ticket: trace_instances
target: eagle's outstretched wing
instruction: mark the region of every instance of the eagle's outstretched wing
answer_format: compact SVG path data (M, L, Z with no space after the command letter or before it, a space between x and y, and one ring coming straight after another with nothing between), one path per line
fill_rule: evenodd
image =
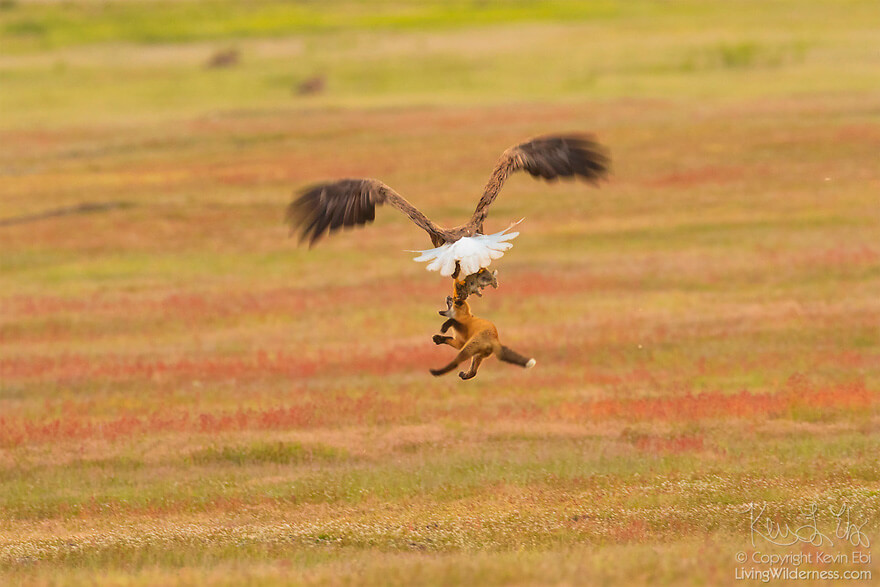
M445 242L441 229L404 198L382 182L372 179L344 179L336 181L314 185L300 192L287 208L286 219L291 228L291 233L300 232L300 241L308 239L310 246L322 237L325 232L330 233L340 228L366 224L374 220L376 206L387 203L398 209L429 234L435 246Z
M595 184L609 175L611 159L607 148L597 142L591 134L578 133L565 135L550 135L537 137L508 149L502 154L484 190L470 223L476 229L482 233L482 225L488 213L488 208L497 196L508 176L516 171L525 170L533 176L551 180L578 177Z

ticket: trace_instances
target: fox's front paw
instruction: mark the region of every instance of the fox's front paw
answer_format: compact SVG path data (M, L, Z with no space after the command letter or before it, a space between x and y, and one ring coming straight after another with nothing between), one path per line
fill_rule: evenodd
M463 371L459 373L459 377L463 380L467 380L472 378L477 374L475 373L471 374Z
M434 344L439 345L444 344L448 339L449 341L449 337L440 335L439 334L435 334L432 338Z
M430 373L435 376L439 376L443 374L442 370L436 369L429 369Z

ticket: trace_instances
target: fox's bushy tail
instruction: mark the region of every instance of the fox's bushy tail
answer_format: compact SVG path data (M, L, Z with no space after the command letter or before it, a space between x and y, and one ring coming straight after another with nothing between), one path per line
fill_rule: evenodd
M535 366L536 362L534 358L528 358L505 346L501 345L498 355L499 359L506 362L516 364L526 368L531 368Z

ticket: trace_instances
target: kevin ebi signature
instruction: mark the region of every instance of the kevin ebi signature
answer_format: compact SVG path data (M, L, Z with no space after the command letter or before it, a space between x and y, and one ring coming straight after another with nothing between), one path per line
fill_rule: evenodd
M812 503L804 515L806 523L793 528L787 522L779 523L766 516L767 505L750 503L746 507L745 513L750 513L750 530L752 546L756 545L756 537L762 538L769 543L780 546L787 546L799 543L808 543L814 546L835 545L829 534L854 546L870 547L870 539L862 529L866 523L857 524L851 521L851 513L849 505L844 503L837 511L831 505L828 509L835 522L834 530L827 533L820 530L818 522L819 507Z

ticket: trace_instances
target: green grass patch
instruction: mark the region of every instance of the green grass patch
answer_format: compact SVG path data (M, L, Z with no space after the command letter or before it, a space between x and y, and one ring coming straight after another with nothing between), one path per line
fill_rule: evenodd
M622 4L609 1L584 3L567 0L556 0L549 2L517 2L456 0L452 2L411 2L389 1L372 2L368 5L348 0L336 0L326 3L267 1L250 3L227 0L210 0L206 2L180 2L170 1L87 3L10 4L0 14L0 39L18 48L56 48L80 44L110 42L123 39L140 43L161 43L321 33L343 30L400 30L469 27L522 22L606 19L621 13ZM651 5L647 2L640 2L642 11Z
M269 463L276 464L295 464L319 461L336 461L345 460L349 458L345 451L337 448L321 445L306 445L296 442L278 442L274 443L257 443L241 446L210 447L193 452L187 457L193 464L202 465L221 464L244 465Z

